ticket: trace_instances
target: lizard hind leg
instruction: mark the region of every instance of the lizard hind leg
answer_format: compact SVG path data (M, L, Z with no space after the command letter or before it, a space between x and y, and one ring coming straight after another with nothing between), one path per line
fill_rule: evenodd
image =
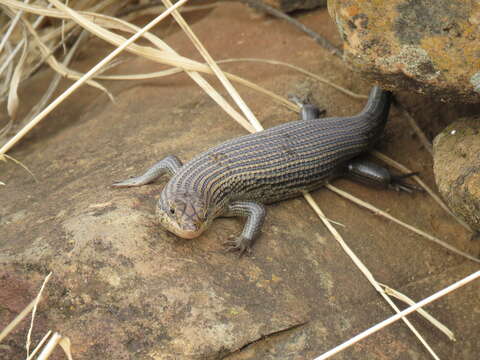
M302 100L297 96L290 94L289 99L295 103L300 107L300 120L315 120L320 118L325 115L326 111L325 109L321 109L315 105L313 105L308 97L304 100Z

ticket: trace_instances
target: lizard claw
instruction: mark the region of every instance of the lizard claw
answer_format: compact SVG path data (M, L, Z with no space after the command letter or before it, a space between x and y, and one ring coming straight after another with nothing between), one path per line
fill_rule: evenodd
M225 242L224 241L225 252L238 252L239 257L243 256L246 253L250 253L251 251L251 241L248 239L240 235L241 236L231 236L230 239Z
M389 185L390 188L397 191L404 191L408 193L412 193L414 191L424 192L424 189L415 185L409 184L403 181L403 179L413 176L418 175L418 172L412 172L414 173L410 173L402 175L396 176L392 176L391 181Z

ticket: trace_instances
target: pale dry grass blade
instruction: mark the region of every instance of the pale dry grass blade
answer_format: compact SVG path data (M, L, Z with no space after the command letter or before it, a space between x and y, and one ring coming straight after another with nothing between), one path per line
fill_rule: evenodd
M307 193L303 196L327 228L354 263L371 284L397 314L401 311L399 309L385 292L369 270L350 248L343 239L336 229L332 226L323 212L310 194ZM435 360L439 358L434 351L418 331L406 318L402 318L406 325L419 340Z
M9 150L56 107L66 98L70 95L87 80L106 65L127 47L140 37L147 31L167 16L176 8L183 5L188 0L179 0L174 6L163 13L146 25L141 30L126 41L93 67L52 102L44 109L12 138L5 145L0 148L0 155L5 153ZM56 2L58 6L63 6L63 4Z
M148 47L142 46L135 44L130 44L126 50L137 55L142 56L151 60L173 66L182 68L182 70L174 70L171 74L182 71L195 71L207 73L212 73L212 71L208 66L178 55L170 51L161 51ZM72 18L88 31L117 47L125 41L123 37L107 30L91 20L96 20L100 23L104 17L99 15L95 17L93 14L78 12L72 12ZM249 86L270 96L275 97L277 101L281 103L295 111L298 111L298 106L294 105L286 100L239 77L230 74L226 74L227 77L244 85ZM33 6L27 7L15 0L5 0L12 7L25 9L34 13L44 14L45 12ZM247 128L251 126L245 119L232 108L227 111L224 106L224 110L243 126ZM66 17L66 15L56 10L48 11L48 15L55 17L62 18ZM117 23L119 19L114 19Z
M42 347L46 340L48 339L52 332L50 329L37 345L30 355L28 356L26 360L32 360L33 358Z
M293 111L297 112L301 111L300 110L299 106L289 101L289 100L251 82L236 75L226 72L223 73L231 80L269 97L276 102L288 108ZM95 78L103 80L131 80L150 79L174 75L179 73L183 71L182 69L176 68L166 70L157 72L141 74L121 75L104 75L96 76ZM209 73L207 70L205 73ZM244 128L248 128L245 125Z
M226 101L202 76L195 71L184 69L190 77L211 96L213 100L217 102L227 113L243 126L250 127L250 123L232 107ZM190 60L179 56L176 52L160 39L152 34L146 33L143 35L156 46L163 50L160 54L158 50L152 49L161 55L166 53L170 54L173 58L185 59L191 62L191 64L196 64L196 62ZM118 19L106 16L96 16L97 20L103 21L103 24L107 26L113 26L122 30L130 32L134 31L138 31L138 27ZM107 38L113 40L115 44L118 39L123 38L117 35L103 29L96 24L91 22L86 18L83 19L83 24L88 24L89 31L95 31L96 36L107 36ZM138 45L133 45L137 48L149 49L145 47L138 47ZM78 13L76 17L81 17ZM86 13L87 16L92 14Z
M22 18L23 23L29 32L32 36L35 43L37 47L44 56L48 65L55 71L64 77L74 80L78 80L83 75L73 70L69 69L62 64L58 62L47 45L42 42L36 31L30 23L26 19ZM106 93L112 102L114 101L113 95L105 88L97 82L93 80L87 80L86 83Z
M17 0L1 0L2 4L6 6L27 12L43 16L68 19L70 17L61 11L47 7L39 5L31 4L26 4L21 2ZM90 11L95 11L103 9L107 4L107 6L115 2L117 0L108 0L97 3Z
M62 78L62 75L58 73L55 73L51 82L49 86L42 97L37 104L33 106L29 113L23 121L25 123L29 121L41 111L47 104L53 95L59 84ZM62 64L65 68L69 65L78 49L81 43L87 39L87 31L82 31L80 35L77 39L72 47L68 51L65 57L62 62Z
M23 49L20 57L16 65L11 79L9 84L9 88L7 106L7 112L10 117L10 121L7 127L15 120L19 105L18 88L22 74L24 65L27 57L27 50L28 48L27 37L25 33L25 28L22 28L23 34L23 38L25 41L23 45ZM12 25L9 29L10 31L15 27L22 17L23 11L19 11L15 14L11 13L11 9L4 9L13 18ZM3 40L6 40L10 34L8 31L6 36L4 36ZM6 44L2 41L1 48ZM30 2L26 0L25 3ZM2 50L0 47L0 53Z
M38 357L37 360L47 360L61 340L63 338L62 337L59 333L55 332L51 337L47 344L46 344L41 352Z
M45 278L34 302L32 313L32 316L29 330L27 336L26 345L27 357L28 357L30 350L31 339L31 335L33 330L34 321L38 304L41 298L41 296L45 286L50 278L52 274L52 272L50 272Z
M366 330L340 345L315 358L314 360L325 360L349 347L354 344L376 332L398 320L403 318L409 314L426 305L471 282L479 278L480 276L480 270L435 293L412 306Z
M232 107L199 73L195 71L185 70L188 75L228 114L244 127L251 127L250 123ZM99 15L97 18L97 23L108 27L115 28L123 31L136 33L140 28L134 25L119 19L103 15ZM155 46L164 51L169 52L176 56L179 56L171 47L162 40L153 34L147 32L143 35L147 39ZM168 75L171 75L175 73L185 71L182 69L177 69L179 71L173 72L169 72ZM97 76L94 78L100 78L114 80L106 76Z
M0 44L0 53L2 53L3 49L8 41L23 13L23 11L19 11L14 15L16 16L11 16L11 22L7 30L3 36L2 37ZM23 3L28 4L30 0L25 0Z
M144 16L155 15L162 11L166 9L164 5L158 5L162 2L161 1L153 1L146 4L140 4L124 10L116 15L126 21L130 21L134 20L139 17ZM218 4L216 3L212 3L214 4L196 5L185 6L178 10L182 13L203 10L207 10L215 8Z
M0 154L0 159L2 159L2 158L6 161L7 159L10 160L20 166L31 175L35 182L39 182L37 178L31 170L24 164L18 160L6 154Z
M96 14L88 12L80 12L88 19L95 20L96 24L132 33L138 31L139 27L119 19L102 14ZM254 90L269 96L274 100L294 111L299 111L299 107L295 104L282 97L251 82L235 75L224 72L224 74L231 80L237 82ZM146 74L122 75L96 75L95 78L109 80L133 80L148 79L165 76L173 75L184 71L184 69L174 68L158 72ZM144 37L159 48L166 51L176 54L175 51L164 42L153 34L146 32ZM228 113L238 121L241 115L232 113L237 111L235 111L226 101L222 100L221 106ZM207 73L211 74L213 71L203 64L195 62L198 65L201 71ZM243 121L244 128L250 126L246 121ZM206 92L210 94L211 90Z
M206 61L212 70L238 106L241 109L245 116L257 131L262 129L262 127L253 113L243 100L219 67L191 29L178 11L174 11L172 15L182 29L193 43L202 56ZM162 1L167 8L172 6L171 0L162 0Z
M299 72L309 77L325 84L341 92L346 95L356 99L368 99L368 95L359 94L351 91L343 87L338 85L319 75L311 72L300 67L292 64L280 61L270 59L252 58L234 58L230 59L226 59L217 61L217 63L245 62L257 62L270 64L275 65L284 66Z
M9 84L13 75L14 70L12 61L15 56L11 46L10 42L7 42L5 46L8 56L4 62L5 56L0 59L2 63L2 69L3 69L0 73L0 78L3 74L3 79L0 90L0 99L8 92L9 88ZM7 72L4 76L5 69Z
M447 336L451 341L456 341L454 334L449 328L436 319L426 311L420 308L416 311L434 326ZM415 304L415 301L414 301L404 294L394 289L393 289L386 285L379 283L384 289L387 294L398 299L411 306Z
M480 259L473 256L460 250L449 244L421 230L398 219L394 217L388 213L382 210L377 208L369 203L357 198L350 194L342 190L341 190L330 184L327 184L326 187L333 192L371 211L375 214L382 216L396 223L425 238L430 241L435 243L447 249L456 254L475 262L480 263Z
M11 79L10 84L7 103L7 111L12 121L15 120L19 105L18 88L21 78L24 64L27 57L27 52L28 44L25 40L22 53L13 73L13 75Z
M15 47L10 53L8 58L0 65L0 76L1 76L7 67L11 65L12 61L18 52L23 47L26 40L24 37ZM40 24L43 21L44 17L42 16L38 16L33 25L33 28L36 29Z
M168 49L161 51L148 47L131 44L127 49L132 52L158 62L165 62L170 65L174 65L186 66L185 70L222 108L238 122L244 126L251 126L246 119L245 119L225 101L221 95L212 88L200 75L193 72L189 74L189 71L195 70L196 62L180 56L167 46L164 42L157 38L156 40L151 36L146 35L150 40L156 42L157 45ZM101 27L88 19L88 12L86 17L62 5L56 1L51 0L55 5L68 12L78 24L103 39L117 46L123 43L124 38ZM117 19L117 24L121 23L123 27L129 27L126 23ZM101 18L105 19L106 17L97 16L97 18ZM209 69L206 65L205 68Z
M460 224L465 228L471 232L474 232L471 227L453 213L444 202L429 186L424 183L420 177L415 175L411 177L439 204L448 214L449 214ZM414 172L409 169L403 165L392 159L386 155L376 150L372 150L371 153L373 155L387 164L406 174Z
M43 20L46 14L50 13L51 11L61 13L56 10L49 9L53 5L49 4L46 7L42 6L30 5L17 1L11 2L7 0L5 1L2 0L2 3L7 3L11 8L19 10L25 10L28 12L40 15L34 22L33 28L36 29ZM62 28L56 28L47 32L40 37L42 43L46 44L58 37L62 37ZM89 9L91 11L101 11L106 9L117 2L116 0L104 0L98 2ZM12 56L5 62L0 65L0 74L2 74L5 69L11 62L14 56L23 45L23 39L17 45ZM38 63L30 68L23 78L22 81L26 79L40 67L48 57L44 56ZM76 26L76 22L70 22L65 25L63 29L65 33L69 31L68 36L64 36L66 41L71 36L74 31L70 31ZM88 6L91 1L84 1L77 4L80 6ZM62 46L61 42L53 48L52 54L60 46ZM63 15L63 18L68 18L68 16Z
M35 300L34 300L26 307L0 332L0 343L5 339L14 328L27 316L33 308L35 304Z
M4 80L2 84L2 88L0 90L0 99L3 99L4 95L9 93L9 85L13 76L14 66L13 62L10 62L8 66L7 67L7 72L5 75ZM0 129L0 136L7 133L11 128L13 124L13 118L9 117L6 124ZM10 54L11 54L11 46L9 42L7 42L5 47Z
M44 288L44 287L51 275L51 272L44 280L42 284L41 288L36 298L28 305L1 331L0 336L0 343L5 339L12 330L33 310L31 309L35 309L41 297L41 294ZM32 320L31 327L33 323L34 314L32 314ZM27 342L29 342L29 337L27 337Z
M59 344L62 348L64 352L67 356L68 360L73 360L71 353L71 343L69 338L63 336L60 341Z

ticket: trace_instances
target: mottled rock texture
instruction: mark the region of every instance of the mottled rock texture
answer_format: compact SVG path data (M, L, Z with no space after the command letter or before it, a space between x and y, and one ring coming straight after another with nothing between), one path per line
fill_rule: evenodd
M438 188L452 210L461 217L475 229L480 231L480 117L460 119L449 126L441 133L437 136L434 142L434 172Z
M328 0L263 0L261 2L279 9L285 12L291 12L297 10L305 10L312 9L325 6Z
M366 77L379 82L389 89L414 91L450 102L480 102L480 2L472 0L402 0L380 1L346 0L329 0L328 4L330 13L335 22L344 41L344 57L351 67Z

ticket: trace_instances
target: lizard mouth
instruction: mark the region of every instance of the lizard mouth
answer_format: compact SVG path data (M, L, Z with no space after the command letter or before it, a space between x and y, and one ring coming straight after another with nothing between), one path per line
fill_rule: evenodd
M193 239L199 237L203 231L202 229L195 226L189 226L186 228L174 228L170 227L168 230L178 236L185 239Z
M195 224L183 223L178 223L169 218L166 214L160 212L159 217L160 223L166 230L175 235L182 238L187 239L192 239L196 238L202 234L204 227Z

